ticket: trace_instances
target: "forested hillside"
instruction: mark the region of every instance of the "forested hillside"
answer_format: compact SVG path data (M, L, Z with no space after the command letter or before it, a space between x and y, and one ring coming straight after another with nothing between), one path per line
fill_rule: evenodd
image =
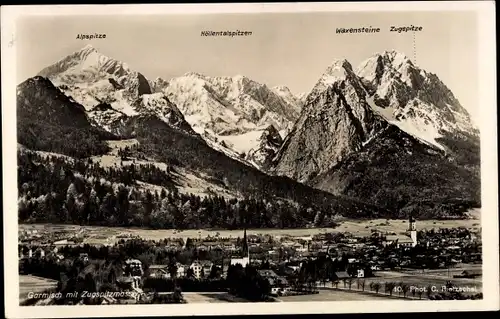
M284 200L271 200L261 197L250 197L241 200L214 195L205 197L179 193L172 185L168 173L159 171L155 166L132 166L130 170L116 169L104 169L96 163L92 163L87 160L71 160L55 156L44 156L27 150L18 152L19 217L20 221L62 223L73 223L91 225L122 226L136 226L158 228L219 228L260 227L280 228L291 227L303 227L313 222L317 226L333 226L334 210L321 209L313 205L309 206L294 204ZM161 191L147 190L136 184L138 180L153 182L164 187Z

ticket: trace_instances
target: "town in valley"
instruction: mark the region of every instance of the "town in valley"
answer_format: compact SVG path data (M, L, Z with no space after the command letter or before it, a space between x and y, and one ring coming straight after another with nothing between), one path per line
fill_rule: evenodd
M481 239L479 221L468 223L469 227L455 226L418 229L419 222L412 218L408 220L388 220L381 223L362 222L368 226L361 234L342 231L342 224L336 229L318 230L307 236L307 229L297 232L277 229L257 230L212 231L203 235L193 230L163 232L167 237L160 239L163 231L157 230L157 239L143 239L132 230L64 225L20 225L19 240L20 302L24 305L156 303L243 302L260 302L370 300L384 298L411 300L475 299L482 298ZM390 228L404 231L390 232Z

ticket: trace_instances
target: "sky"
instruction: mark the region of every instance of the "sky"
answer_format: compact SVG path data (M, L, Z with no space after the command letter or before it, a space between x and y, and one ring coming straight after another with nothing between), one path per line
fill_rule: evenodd
M478 117L478 64L476 15L471 12L399 12L257 13L239 14L92 16L36 16L19 19L16 34L17 64L17 83L35 75L42 69L89 44L105 55L124 62L150 79L160 77L166 80L190 72L196 72L211 76L225 76L244 75L258 82L272 86L285 85L295 94L309 91L329 65L336 59L347 59L354 67L377 52L393 49L404 53L423 69L436 74L448 86L474 119ZM244 37L200 37L201 31L227 31L251 31L253 35ZM335 34L336 28L357 28L370 26L380 28L382 32L374 34ZM402 33L389 32L390 26L411 26L423 26L423 31ZM106 39L79 40L77 34L106 34Z

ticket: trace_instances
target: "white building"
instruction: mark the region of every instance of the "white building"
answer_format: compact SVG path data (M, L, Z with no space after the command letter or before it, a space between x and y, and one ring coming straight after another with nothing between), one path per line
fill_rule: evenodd
M412 216L410 216L409 221L409 226L408 230L410 233L410 237L412 241L412 247L413 247L417 246L418 242L417 233L415 222L415 221Z
M416 226L415 225L415 221L412 216L410 216L409 221L407 232L409 232L409 235L390 235L386 237L386 239L385 244L388 245L395 244L397 248L402 247L413 247L417 246L418 242Z
M235 258L231 258L230 263L232 265L240 264L244 267L246 267L249 263L250 265L250 257L248 245L247 241L246 228L244 231L243 243L242 244L240 256Z
M176 276L179 277L184 277L186 274L186 268L183 264L179 263L176 264L177 268L177 272Z
M141 277L144 273L142 266L142 262L140 260L136 259L127 259L125 262L125 272L134 277Z
M194 277L197 279L200 279L204 276L202 276L203 265L197 260L196 259L188 268L193 270Z
M250 263L250 258L248 257L244 257L242 258L231 258L231 265L241 264L244 268L245 267Z
M364 269L358 269L357 272L357 278L364 278Z

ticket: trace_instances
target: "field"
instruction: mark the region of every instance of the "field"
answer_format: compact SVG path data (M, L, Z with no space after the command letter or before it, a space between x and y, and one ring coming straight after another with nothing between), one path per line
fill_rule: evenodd
M208 230L204 229L192 230L184 230L166 229L158 230L134 228L89 226L46 224L19 224L19 230L36 229L42 233L51 233L59 231L67 232L72 235L76 233L82 234L88 244L112 244L120 239L120 237L131 236L138 236L145 239L152 240L159 240L167 238L203 238L208 236L231 237L235 238L243 235L243 230ZM312 228L290 229L248 229L246 234L267 234L279 237L287 236L296 237L309 237L318 234L329 232L340 232L344 233L348 232L358 236L370 236L372 228L384 232L393 232L397 233L404 232L407 227L407 220L388 220L384 219L362 220L351 220L347 219L340 222L340 226L336 228ZM475 230L480 230L480 221L478 217L479 212L475 211L473 216L477 218L458 220L425 220L417 221L417 229L446 228L464 227Z
M28 293L32 292L35 293L39 293L43 292L48 289L55 288L57 285L57 281L45 278L28 275L19 275L19 297L21 301L27 298Z
M195 173L189 170L178 167L176 169L176 173L172 172L171 175L177 186L181 192L189 194L190 193L201 196L207 196L214 192L221 195L229 197L239 197L239 195L226 189L215 183L211 182L209 177L202 174ZM98 156L93 156L92 160L105 168L135 165L153 165L162 170L167 171L167 164L165 163L147 160L140 160L131 156L128 160L122 160L119 154L119 150L139 144L138 140L134 139L129 140L111 141L106 141L110 149L109 154ZM161 191L162 187L155 185L139 182L138 184L144 188L153 191Z
M406 219L383 219L361 220L348 220L342 221L340 226L335 231L348 232L358 236L369 236L371 233L371 229L375 229L382 232L390 232L401 233L406 231L408 226ZM465 227L472 230L478 230L481 228L480 213L480 209L475 209L468 212L471 218L470 219L440 220L416 220L416 226L418 230L429 229Z
M482 277L476 277L475 279L459 278L453 278L453 274L459 274L464 270L480 270L481 265L473 265L467 264L460 268L450 269L450 276L448 276L447 271L440 270L438 271L427 270L424 272L412 272L380 271L375 273L376 277L365 278L365 291L370 291L370 282L377 282L381 284L380 293L384 293L384 282L393 282L397 284L401 282L408 285L413 290L422 289L426 287L435 287L436 292L442 292L442 287L446 285L447 281L451 281L456 287L473 289L473 292L464 292L464 294L474 294L482 292ZM353 280L351 288L353 290L358 290L357 280ZM344 288L344 283L341 281L338 286L340 288ZM331 287L331 283L327 283L325 287ZM411 296L412 294L410 290L406 296ZM426 294L424 292L421 298L426 298ZM346 288L348 288L348 284L346 283ZM318 286L321 287L322 283Z
M219 293L205 292L184 292L183 295L184 300L188 303L223 303L228 302L219 297L223 294L228 294L223 292Z
M184 292L183 295L184 300L188 303L232 303L236 302L241 303L247 303L251 301L232 295L227 292Z
M389 296L358 292L350 291L342 291L331 289L320 289L318 294L305 295L289 296L280 297L279 300L283 302L296 302L307 301L311 302L326 301L360 301L375 300L386 299L390 298Z

